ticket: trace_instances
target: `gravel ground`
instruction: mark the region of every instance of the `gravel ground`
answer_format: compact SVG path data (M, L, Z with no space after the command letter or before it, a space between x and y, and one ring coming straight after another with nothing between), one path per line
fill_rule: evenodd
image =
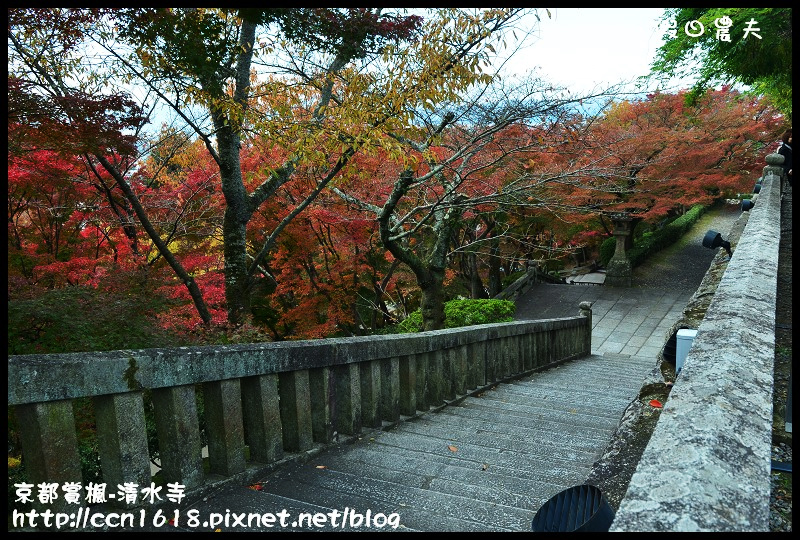
M741 211L739 205L730 205L724 209L708 212L682 241L664 251L634 270L634 286L660 288L691 288L695 290L708 270L716 250L710 250L702 246L702 239L709 228L721 233L724 240ZM612 507L617 509L657 421L659 410L641 406L652 398L666 400L669 390L666 385L660 383L646 386L626 413L618 432L602 459L596 463L588 482L600 487ZM791 433L786 433L784 421L791 368L791 190L784 197L782 208L782 230L780 251L778 285L778 303L776 311L776 346L774 403L775 427L773 434L773 462L787 464L791 469ZM770 509L770 532L790 532L792 528L792 473L773 470Z
M792 532L792 495L791 472L772 471L771 480L770 521L770 532ZM792 447L786 443L781 442L773 445L772 459L777 462L788 463L791 467L792 453Z

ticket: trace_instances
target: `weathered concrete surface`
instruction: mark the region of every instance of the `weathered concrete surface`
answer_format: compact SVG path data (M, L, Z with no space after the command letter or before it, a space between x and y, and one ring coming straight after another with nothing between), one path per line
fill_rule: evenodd
M764 179L758 200L711 302L683 367L613 522L611 531L676 531L768 531L772 418L772 392L775 334L776 279L780 233L780 198L778 177L770 175Z
M8 357L8 405L13 405L100 395L124 393L144 389L163 388L262 375L353 364L368 360L381 360L399 356L422 355L451 348L535 333L567 333L570 346L578 357L590 354L591 338L589 324L577 321L577 303L571 307L572 319L528 321L492 324L411 334L339 338L319 340L215 346L207 346L42 355L21 355ZM545 358L553 358L543 347L537 354Z

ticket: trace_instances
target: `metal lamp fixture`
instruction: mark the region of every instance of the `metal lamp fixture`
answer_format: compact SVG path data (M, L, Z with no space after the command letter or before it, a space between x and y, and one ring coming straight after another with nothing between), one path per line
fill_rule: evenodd
M748 211L754 207L755 203L752 199L743 199L741 203L741 210L744 211Z
M722 238L721 234L716 231L712 230L708 230L705 236L702 241L702 245L707 248L714 249L718 247L723 247L731 258L732 256L731 246L730 243Z

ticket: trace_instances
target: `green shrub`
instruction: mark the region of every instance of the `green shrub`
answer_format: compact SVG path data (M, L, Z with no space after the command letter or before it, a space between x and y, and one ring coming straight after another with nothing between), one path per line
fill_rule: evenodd
M410 314L407 318L400 322L397 326L397 333L413 333L422 331L423 325L423 319L421 311L418 309Z
M127 297L114 296L88 287L76 286L51 290L34 299L12 300L8 301L8 354L39 354L157 347L172 344L165 332L159 328L153 315L163 306L157 296L131 295Z
M473 325L506 322L512 321L515 310L515 305L513 301L505 300L481 299L457 299L446 302L444 307L445 315L445 328L454 328ZM416 310L397 326L398 333L411 333L423 331L423 320L421 310Z
M459 299L450 301L445 304L445 328L451 328L481 324L486 324L512 321L515 310L515 305L513 301L505 300L481 299Z

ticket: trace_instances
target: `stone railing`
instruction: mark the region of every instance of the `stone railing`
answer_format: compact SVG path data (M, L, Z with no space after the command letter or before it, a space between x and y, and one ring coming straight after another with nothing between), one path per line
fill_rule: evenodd
M126 482L148 487L153 481L145 420L152 414L157 431L162 484L178 483L196 494L230 480L241 480L296 455L307 455L342 436L355 436L367 428L381 428L491 385L566 360L588 356L591 351L591 310L583 303L577 317L484 325L414 334L271 343L8 357L8 406L13 406L26 469L32 484L81 482L81 469L77 447L73 400L84 398L92 399L103 480L112 490ZM46 508L58 513L63 496ZM204 465L202 437L207 440L207 461ZM202 396L202 413L198 412L198 396Z
M552 276L542 270L541 271L535 263L528 267L525 274L516 280L493 298L499 300L514 300L525 294L534 285L538 283L558 283L563 284L566 280Z
M674 531L769 531L771 455L777 269L780 234L780 161L770 154L762 179L760 192L696 335L683 365L610 529L615 532Z

